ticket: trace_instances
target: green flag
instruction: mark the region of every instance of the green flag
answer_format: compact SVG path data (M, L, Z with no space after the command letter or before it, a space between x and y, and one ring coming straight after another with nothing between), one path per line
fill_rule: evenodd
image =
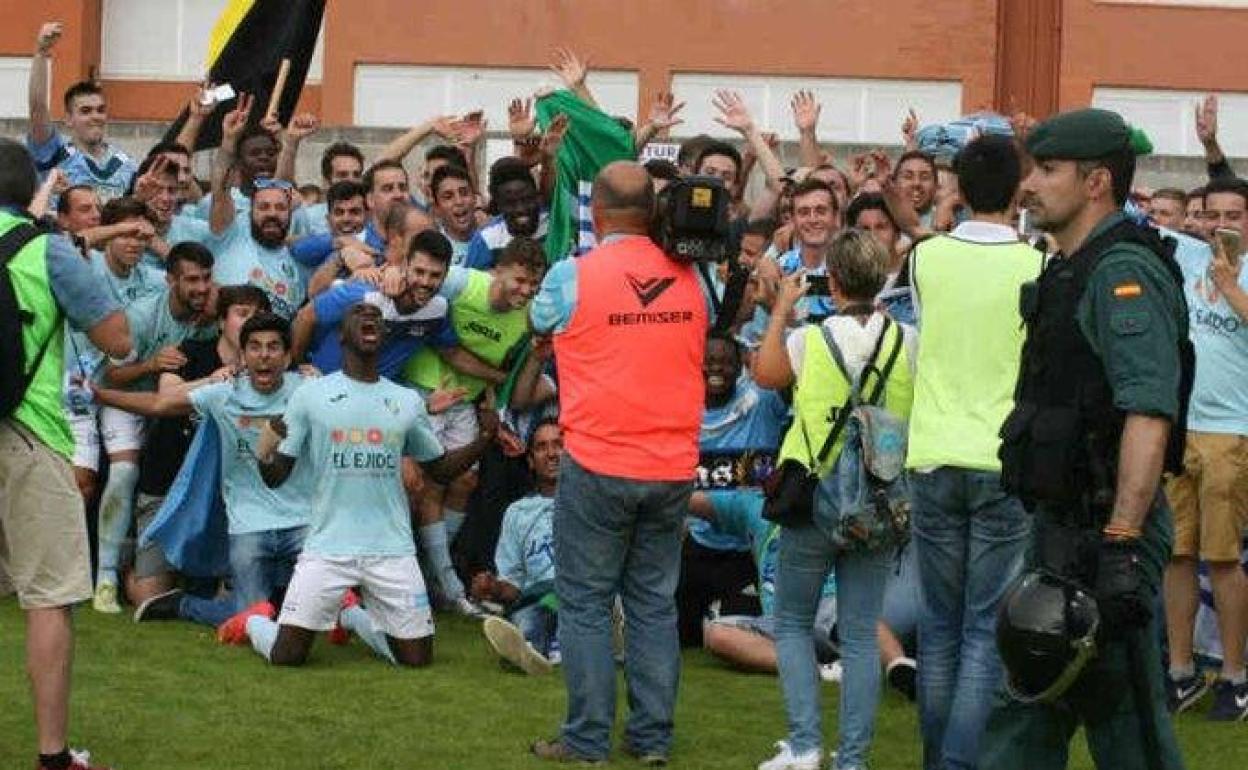
M536 109L539 124L544 131L557 114L566 114L569 120L569 126L556 158L557 169L556 184L550 210L548 232L545 242L546 255L552 263L571 255L583 254L595 245L589 206L592 181L602 167L613 161L636 159L636 153L631 132L609 115L583 101L568 90L560 90L538 99Z

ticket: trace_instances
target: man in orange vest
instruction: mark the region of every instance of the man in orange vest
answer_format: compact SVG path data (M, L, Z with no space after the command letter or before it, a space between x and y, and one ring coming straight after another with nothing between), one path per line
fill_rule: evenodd
M563 261L551 268L530 311L535 332L552 335L559 374L560 416L566 454L561 463L554 512L556 589L560 605L559 639L568 694L568 713L559 738L534 743L532 752L545 760L598 762L608 758L616 700L611 617L613 598L620 595L627 620L625 662L631 709L624 750L651 767L665 764L670 750L680 660L674 596L679 572L682 527L695 477L704 390L701 370L709 315L693 266L671 260L647 235L655 201L648 174L640 164L621 161L606 166L594 182L591 200L593 224L599 247L582 257Z

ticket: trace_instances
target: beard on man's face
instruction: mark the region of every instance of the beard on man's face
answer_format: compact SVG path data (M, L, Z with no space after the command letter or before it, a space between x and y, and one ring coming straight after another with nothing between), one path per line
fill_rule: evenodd
M289 229L289 223L276 216L268 216L257 220L253 218L251 222L251 234L254 240L264 247L270 249L280 247L286 240Z

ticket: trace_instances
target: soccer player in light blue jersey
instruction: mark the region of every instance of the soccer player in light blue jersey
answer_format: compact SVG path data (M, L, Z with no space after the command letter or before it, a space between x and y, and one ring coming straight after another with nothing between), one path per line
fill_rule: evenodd
M209 225L212 236L206 242L216 258L214 277L221 285L250 283L268 293L274 312L288 320L292 320L305 297L305 281L285 242L291 227L293 187L288 181L267 177L252 179L254 190L248 215L241 216L227 189L231 171L241 158L236 156L242 143L252 106L252 97L243 93L236 108L224 117L222 123L222 139L212 168Z
M528 464L536 485L533 493L511 504L505 512L495 553L496 576L484 571L473 578L473 597L497 601L507 606L507 618L487 617L482 627L487 640L500 657L529 674L548 674L559 658L556 635L557 625L557 602L554 592L555 565L553 546L554 497L563 445L561 430L556 420L547 418L536 424L528 449Z
M133 343L132 354L126 359L106 362L100 379L110 387L152 392L160 372L177 371L186 363L186 357L177 347L186 339L211 339L217 337L218 329L210 309L212 255L200 244L184 243L171 249L165 281L167 286L159 292L144 295L126 306L125 311ZM134 491L138 478L138 451L142 444L140 430L131 424L130 433L116 440L118 456L128 459L111 464L109 479L101 496L99 538L100 556L94 608L103 612L120 612L116 597L120 547L132 520Z
M94 188L103 202L126 193L135 175L137 164L132 158L111 146L105 139L107 124L107 106L103 91L97 83L84 81L73 84L65 91L64 100L68 137L61 135L52 124L48 98L51 52L63 33L63 25L59 22L49 22L42 25L37 36L36 49L31 62L29 86L29 130L27 144L41 177L56 168L61 169L70 185L86 184Z
M268 598L288 584L305 537L313 482L311 466L300 468L290 482L272 490L260 478L254 453L263 423L282 415L304 376L285 371L290 363L290 326L282 317L263 311L245 321L239 337L246 374L221 382L222 371L188 384L148 394L98 389L96 399L102 403L147 416L172 417L194 413L212 418L220 437L221 489L227 516L232 594L222 599L199 598L175 589L150 598L136 609L135 621L181 618L218 627L238 611Z
M360 302L347 313L342 325L343 370L305 385L293 396L283 419L266 422L257 450L261 476L270 487L282 486L300 464L310 465L315 479L309 533L277 621L271 620L271 607L258 605L229 621L242 626L256 651L276 665L300 665L306 661L317 631L328 631L339 621L384 658L405 666L424 666L432 661L434 628L430 605L416 557L408 503L401 479L401 458L408 455L419 461L430 478L445 483L464 471L494 439L498 422L487 418L477 441L452 453L445 453L432 431L420 396L379 376L377 359L386 334L382 314L376 306ZM358 585L364 606L338 611L343 592Z

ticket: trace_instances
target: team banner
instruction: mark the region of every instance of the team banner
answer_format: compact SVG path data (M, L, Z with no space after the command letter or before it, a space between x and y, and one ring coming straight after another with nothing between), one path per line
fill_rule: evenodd
M583 101L570 91L560 90L540 98L536 105L537 118L544 131L559 113L566 115L569 121L568 129L558 151L556 185L551 205L545 248L548 259L552 263L571 255L583 254L595 245L589 211L589 201L592 181L602 167L614 161L635 159L636 153L631 132L612 117Z
M325 0L230 0L211 33L206 66L206 80L217 85L231 87L226 93L250 93L258 105L269 105L276 90L276 114L283 126L288 122L296 107L320 31L325 8ZM200 131L194 151L219 147L221 118L233 106L231 97L217 101L217 106ZM165 141L174 141L188 117L185 107L165 134ZM251 121L257 123L264 118L265 109L253 110Z

